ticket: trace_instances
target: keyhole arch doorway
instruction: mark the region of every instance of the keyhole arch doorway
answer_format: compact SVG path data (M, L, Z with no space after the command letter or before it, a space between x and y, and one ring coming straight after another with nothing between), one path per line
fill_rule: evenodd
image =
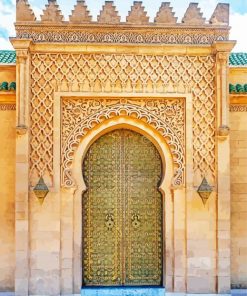
M92 128L88 134L84 136L75 154L72 173L77 185L74 195L74 214L77 218L75 219L74 242L74 253L75 255L73 259L74 279L74 286L77 290L79 286L83 286L83 267L84 269L82 238L83 221L81 213L82 207L82 197L87 190L86 181L82 176L83 162L91 146L102 136L113 131L122 129L132 131L146 137L156 148L160 156L162 165L162 174L160 186L158 188L161 193L162 205L162 247L161 251L162 259L162 277L160 283L165 286L168 279L165 271L172 268L172 262L171 258L166 259L167 248L166 245L171 246L172 244L172 193L172 179L174 174L174 170L171 151L164 138L153 128L146 123L142 121L123 116L119 116L118 118L107 120ZM140 223L138 214L133 216L133 224L138 224ZM109 226L111 227L112 217L110 212L106 216L110 219L104 222L109 222ZM169 213L168 217L166 217L166 213L167 209ZM138 285L138 283L134 283L134 285ZM169 242L166 244L165 240ZM81 217L78 217L79 213Z
M162 195L159 190L162 177L162 164L160 154L153 143L140 133L127 129L116 129L103 135L94 142L89 149L83 161L83 174L87 189L84 193L82 200L82 214L83 226L82 231L83 285L90 286L162 286L163 263L162 244L162 220Z

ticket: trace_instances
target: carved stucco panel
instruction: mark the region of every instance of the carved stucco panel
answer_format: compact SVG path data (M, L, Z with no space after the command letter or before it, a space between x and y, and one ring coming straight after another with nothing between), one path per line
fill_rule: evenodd
M229 35L228 28L226 29L204 30L191 28L192 29L185 28L179 29L173 28L171 29L167 28L160 31L158 29L151 33L146 30L140 31L134 31L133 29L130 31L124 31L116 32L109 29L106 31L99 29L95 30L88 28L86 30L82 30L73 26L73 30L66 27L59 27L50 26L49 29L32 26L34 27L30 28L25 26L17 25L16 28L16 35L18 39L31 39L36 43L52 42L59 43L83 43L126 44L212 44L216 41L225 41L229 39Z
M154 127L166 140L171 149L173 157L175 170L174 173L173 185L178 186L184 184L185 174L185 149L184 145L185 125L185 103L183 99L175 99L171 100L165 99L145 99L137 100L125 99L127 100L119 99L108 100L106 99L68 99L63 101L62 108L62 181L62 186L69 187L75 185L72 176L71 168L74 156L74 152L77 148L83 136L96 124L98 124L105 120L118 116L125 115L142 120Z
M53 157L54 95L54 91L72 92L119 92L136 93L138 98L138 92L145 93L161 93L167 96L170 92L192 93L193 97L193 148L194 170L200 178L210 174L212 182L215 177L215 138L216 122L215 115L216 111L215 96L215 58L211 56L180 56L150 55L118 54L78 54L34 53L31 57L31 89L32 95L31 102L31 140L30 145L31 181L34 186L41 175L45 176L53 182ZM162 114L155 114L159 119Z

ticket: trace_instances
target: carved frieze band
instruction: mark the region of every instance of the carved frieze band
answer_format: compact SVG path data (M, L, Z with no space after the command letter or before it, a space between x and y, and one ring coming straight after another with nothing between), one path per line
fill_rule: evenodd
M180 28L182 29L172 28L160 29L150 31L145 29L137 30L133 29L129 30L114 30L114 28L107 28L107 30L101 30L100 26L94 29L85 27L83 28L79 28L73 27L73 30L65 26L44 28L38 27L27 27L19 25L20 26L16 26L16 35L18 39L30 39L37 43L49 42L64 43L68 43L72 42L77 43L99 43L110 44L114 43L125 44L211 44L216 41L225 41L229 39L229 32L225 29L196 29Z
M114 117L123 115L144 121L155 128L166 140L170 147L174 162L174 174L173 185L178 186L184 184L185 176L185 149L184 145L185 125L185 103L183 99L142 99L138 100L130 99L120 99L116 98L111 100L101 99L71 99L63 100L62 111L62 151L61 155L62 163L62 178L61 182L63 186L68 187L75 185L72 175L72 165L74 156L74 152L77 148L83 136L96 124Z
M247 104L231 104L230 107L230 112L247 112Z
M14 104L0 104L0 111L15 111L16 109L16 105Z

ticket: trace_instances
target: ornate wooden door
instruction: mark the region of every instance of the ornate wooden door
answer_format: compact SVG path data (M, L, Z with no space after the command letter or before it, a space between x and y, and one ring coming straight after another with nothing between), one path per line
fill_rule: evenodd
M100 137L90 148L83 163L83 174L88 189L83 196L82 205L83 227L82 231L83 243L83 285L90 286L156 285L160 286L162 282L162 198L158 188L162 172L160 156L156 148L147 138L140 134L129 130L119 129Z

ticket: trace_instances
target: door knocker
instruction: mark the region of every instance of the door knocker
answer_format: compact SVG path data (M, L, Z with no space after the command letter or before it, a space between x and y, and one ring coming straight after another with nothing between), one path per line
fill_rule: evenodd
M105 224L108 230L112 230L112 228L113 228L115 224L114 219L114 215L110 213L108 215L107 213L105 220Z
M133 214L132 217L132 225L135 229L139 228L141 223L140 220L140 216L137 214Z

